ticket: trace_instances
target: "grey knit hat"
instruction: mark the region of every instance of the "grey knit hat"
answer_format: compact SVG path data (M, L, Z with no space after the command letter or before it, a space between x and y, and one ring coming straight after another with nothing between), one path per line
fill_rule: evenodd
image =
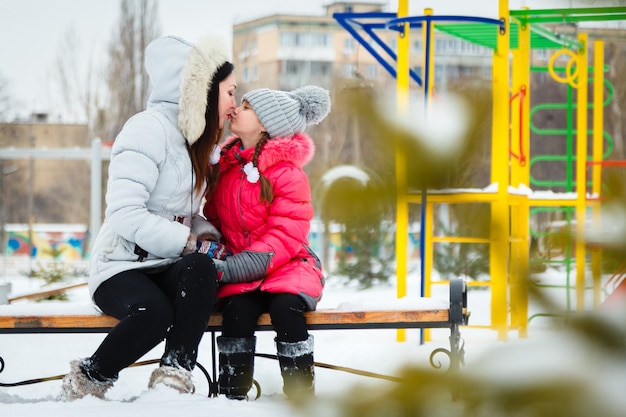
M270 138L292 136L297 133L303 132L308 125L320 123L328 114L331 106L329 92L321 87L313 86L305 86L289 92L272 90L265 88L254 90L247 93L242 97L242 101L247 101L251 106L266 129Z

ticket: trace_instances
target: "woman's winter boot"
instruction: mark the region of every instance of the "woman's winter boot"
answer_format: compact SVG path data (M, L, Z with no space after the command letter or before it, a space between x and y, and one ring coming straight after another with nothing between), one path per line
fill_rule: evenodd
M161 365L151 373L148 386L150 389L154 388L158 383L174 389L182 393L186 393L193 394L195 391L195 387L192 381L192 376L191 372L185 369L173 367L174 366Z
M238 338L220 336L216 339L219 353L219 371L218 392L230 399L242 400L247 398L247 394L253 385L254 358L256 342L256 337Z
M82 369L80 360L74 360L70 362L70 371L63 379L61 392L56 399L63 401L73 401L84 397L90 395L100 399L104 399L106 391L113 386L113 381L100 381L90 378L87 373Z
M277 354L283 380L283 391L289 399L297 401L304 400L314 396L315 390L313 347L313 337L311 334L307 340L295 342L286 342L276 341L277 347Z

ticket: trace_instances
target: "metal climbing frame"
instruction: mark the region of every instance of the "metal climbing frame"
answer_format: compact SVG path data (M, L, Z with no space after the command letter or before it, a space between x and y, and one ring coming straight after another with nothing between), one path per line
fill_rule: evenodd
M400 0L397 13L340 13L333 16L398 82L399 109L406 105L409 79L421 86L426 104L432 98L433 36L435 30L493 49L492 85L493 107L491 178L493 184L506 184L493 192L473 196L462 193L438 194L437 201L443 205L472 201L489 203L491 209L490 264L491 281L483 284L489 285L492 291L491 328L498 330L498 339L505 340L509 328L517 328L522 336L527 335L527 294L525 286L529 256L528 249L530 240L528 220L530 206L565 204L574 208L578 219L584 220L589 201L586 197L584 182L576 187L582 191L572 200L547 201L511 194L507 186L530 185L529 155L530 51L534 49L554 49L567 50L574 61L568 68L576 68L576 77L568 73L566 77L587 80L587 36L581 33L575 38L548 30L541 24L562 22L569 23L593 21L626 20L626 7L614 7L530 10L509 10L507 0L498 0L498 19L467 16L434 16L432 9L425 9L425 15L409 17L407 1ZM405 188L406 163L403 155L397 155L396 175L398 187L396 252L398 287L398 298L406 295L406 240L404 233L408 226L408 203L422 204L422 223L420 245L422 264L422 295L430 295L433 235L429 231L432 226L432 197L426 189L416 194ZM577 84L576 178L585 178L587 116L587 82ZM423 74L417 74L408 66L408 36L411 29L421 29L424 48ZM584 309L584 245L581 241L576 244L577 268L577 308ZM602 106L594 103L593 160L601 159L601 133ZM389 47L376 32L382 30L398 32L398 52ZM593 169L593 190L598 189L600 181L599 169ZM601 69L603 57L598 52L594 56L594 66ZM601 71L594 71L594 85L602 85ZM585 221L578 221L578 234L582 235ZM602 90L597 89L593 100L601 100ZM601 51L604 45L597 40L594 50ZM516 144L514 152L508 142ZM497 226L509 224L510 228Z

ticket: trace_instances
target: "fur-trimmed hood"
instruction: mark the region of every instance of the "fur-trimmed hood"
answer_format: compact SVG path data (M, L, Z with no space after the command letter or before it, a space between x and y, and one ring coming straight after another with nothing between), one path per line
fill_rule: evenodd
M178 104L177 124L190 146L199 138L204 131L206 123L205 116L207 105L207 98L213 75L220 66L229 60L229 53L226 43L221 37L214 35L209 35L194 44L175 36L167 36L161 37L151 42L146 49L145 67L153 86L153 90L148 100L148 107L161 103Z
M269 140L264 144L258 159L258 169L262 173L272 166L280 162L288 162L292 163L299 168L303 167L312 160L315 152L315 147L311 138L306 133L298 133L290 137L280 137ZM245 149L243 152L238 144L226 151L223 151L220 161L220 168L224 169L229 165L242 163L241 159L248 161L251 159L254 152L254 148ZM237 136L231 136L221 145L223 150L225 145L237 139Z

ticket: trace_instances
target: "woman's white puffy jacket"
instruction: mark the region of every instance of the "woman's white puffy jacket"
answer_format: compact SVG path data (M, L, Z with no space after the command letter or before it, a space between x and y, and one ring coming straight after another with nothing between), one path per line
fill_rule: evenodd
M179 112L186 112L186 118L203 117L192 122L204 126L204 113L208 88L198 92L205 97L204 108L188 110L179 105L186 86L182 75L194 46L177 37L162 37L152 42L146 50L146 69L154 86L146 110L137 114L128 120L113 144L107 188L105 220L93 244L90 256L90 273L89 286L91 297L102 282L122 271L139 268L153 268L176 262L187 242L191 228L194 233L218 232L198 213L202 202L203 192L193 193L194 175L188 149L188 142L179 129ZM205 66L199 71L214 71L216 67L227 60L219 39L209 39L208 44L212 50L210 56L216 59L213 66Z

